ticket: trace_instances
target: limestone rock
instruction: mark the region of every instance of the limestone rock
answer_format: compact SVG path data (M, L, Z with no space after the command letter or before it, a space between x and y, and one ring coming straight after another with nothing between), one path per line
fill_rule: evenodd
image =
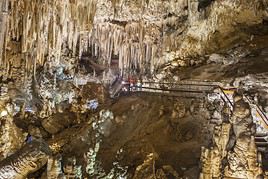
M215 147L214 148L208 149L202 148L201 160L202 164L202 170L200 174L200 179L218 178L222 177L221 176L221 159L222 159L220 151Z
M47 163L48 157L51 153L49 148L47 144L43 142L38 141L34 141L31 143L27 144L19 150L16 153L5 159L0 162L0 178L7 179L14 178L18 179L22 179L26 178L28 174L36 171L42 167Z
M229 120L225 120L225 122L219 125L214 127L213 142L213 147L209 149L202 148L201 158L202 170L200 174L200 179L218 178L222 177L229 178L240 178L247 179L256 178L263 174L262 173L261 165L258 160L258 155L254 137L251 128L255 126L252 123L252 119L250 113L250 109L249 105L245 102L241 96L235 94L233 98L234 98L234 109L232 115ZM231 126L234 134L231 133ZM221 172L224 170L224 173Z
M75 123L75 119L76 119L74 114L73 113L67 114L59 114L61 113L48 117L50 118L47 118L42 121L42 125L45 129L45 130L51 134L55 134L57 133L66 127L67 127L73 123Z
M258 163L258 158L257 149L255 143L255 139L251 129L252 125L252 118L250 114L250 107L240 96L235 94L234 97L235 101L233 114L230 120L233 126L234 133L236 140L235 146L232 151L228 151L227 158L228 165L225 167L224 174L226 177L235 178L255 178L262 174L261 164Z
M213 139L214 141L214 146L209 149L207 149L203 147L201 153L201 167L202 169L200 175L200 179L219 178L223 175L221 171L223 166L222 165L222 160L226 157L227 153L226 147L229 140L230 129L231 125L228 123L223 123L223 124L219 126L215 126L214 131Z
M38 138L42 138L41 130L39 128L32 125L31 124L28 128L28 133L32 136Z
M108 137L110 135L112 126L112 122L114 119L114 115L112 111L108 110L104 110L100 111L99 116L100 118L97 122L96 126L95 126L99 133L105 136L106 137Z
M82 173L81 168L82 166L77 165L76 160L74 157L72 158L68 158L67 161L64 162L64 166L63 167L64 173L67 178L73 178L82 179Z
M224 62L225 58L222 56L218 54L211 54L207 62L208 63L213 63L224 64Z
M46 176L43 177L46 178L44 177L51 179L61 178L62 177L63 179L64 174L63 176L61 161L62 159L60 155L54 157L50 156L48 159L47 165L47 169Z
M141 179L139 178L151 179L155 178L155 171L156 173L155 166L155 161L158 157L158 155L153 153L149 154L148 154L146 159L145 159L144 163L137 167L134 175L133 179Z
M236 137L240 137L238 136L243 133L247 133L251 134L251 129L253 120L251 114L249 105L246 103L241 99L236 102L235 103L234 108L233 115L230 120L230 121L233 125L233 129L236 136Z
M179 103L175 103L174 108L172 111L171 116L171 120L176 123L178 123L184 116L185 118L186 112L186 106L185 108L184 104Z
M1 115L0 120L1 125L0 130L0 140L1 144L0 151L0 160L1 160L7 157L17 151L23 145L25 138L26 140L26 135L24 135L22 131L16 126L13 120L12 111L9 110L5 108L0 108Z
M229 140L230 134L231 124L229 123L223 123L223 124L219 126L215 126L214 130L214 134L213 136L214 142L216 145L221 154L222 159L223 158L225 157L227 153L227 149L226 148Z
M254 137L246 136L242 136L238 138L233 153L231 150L228 154L228 158L227 156L228 161L228 165L225 169L225 174L223 174L227 177L234 178L248 178L246 179L253 178L258 178L256 177L262 174L262 170L260 166L257 161L257 149L255 144Z

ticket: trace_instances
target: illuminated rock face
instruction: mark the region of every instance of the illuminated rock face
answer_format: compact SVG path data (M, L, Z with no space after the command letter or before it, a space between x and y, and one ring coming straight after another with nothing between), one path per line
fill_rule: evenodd
M6 46L1 64L7 69L12 68L11 63L16 58L22 58L26 71L34 73L39 66L43 66L45 62L49 62L51 66L58 65L62 56L68 54L71 56L80 56L85 53L90 54L93 58L97 58L100 63L110 65L113 59L118 59L121 72L126 71L138 71L144 73L148 73L154 71L162 64L173 61L178 61L180 58L193 57L212 52L220 48L227 46L245 34L236 33L235 37L231 34L238 32L236 28L237 24L242 24L246 26L250 26L260 24L266 15L265 10L264 1L241 1L237 0L215 1L202 7L197 0L168 1L158 0L154 1L150 0L137 0L133 1L127 0L93 0L53 1L51 0L42 2L25 0L10 0L10 14L7 22L3 22L7 28L7 32L3 31L6 36ZM15 57L11 54L17 50L22 55ZM19 46L15 48L13 47L15 41L19 42ZM218 39L222 39L217 44ZM0 38L1 41L5 40Z
M47 144L37 141L33 141L32 143L28 144L27 144L17 152L8 158L0 162L0 178L7 179L13 178L16 179L21 179L26 178L29 173L36 171L46 164L48 157L50 153L50 150Z
M0 151L0 160L2 160L15 152L19 149L20 149L24 142L25 138L22 131L14 124L12 113L13 115L13 107L11 103L4 103L3 105L1 100L0 105L0 121L1 125L0 130L0 140L1 144Z
M231 125L227 123L224 123L220 126L216 126L214 130L214 135L213 137L214 141L213 141L215 146L209 149L203 148L202 149L201 160L202 166L202 170L200 175L200 179L219 178L223 175L221 173L222 165L222 161L226 156L227 153L226 148L227 144L229 140L230 131Z
M1 146L0 153L1 159L3 159L5 158L16 151L21 147L24 142L24 136L20 129L14 124L13 119L9 117L4 117L6 118L1 118L1 127L0 131L1 135L0 139L1 141Z
M178 2L176 1L167 2L157 1L146 1L142 0L136 1L112 1L105 0L99 1L93 0L87 1L83 0L67 1L47 1L43 2L23 0L10 0L10 15L7 23L3 22L8 29L7 33L3 32L6 36L7 49L13 48L9 42L20 41L20 53L24 53L22 57L25 61L25 68L29 71L35 72L37 67L44 64L46 60L51 61L52 65L58 65L65 46L70 52L74 56L90 49L94 55L108 63L111 59L112 55L118 55L121 60L121 67L132 61L137 61L132 63L142 64L141 60L145 63L150 63L155 57L159 56L158 49L162 49L161 45L164 40L168 41L169 36L164 36L168 38L160 38L163 29L168 25L172 25L179 19L181 14L185 14L184 8L187 7L187 1ZM6 57L1 60L2 64L9 68L10 57ZM169 14L173 14L176 16L166 17ZM82 43L87 41L89 36L90 43Z
M150 153L152 154L148 154L146 160L142 163L144 164L139 165L136 169L135 174L133 178L133 179L146 178L154 178L155 173L154 164L154 163L158 156L156 155L158 154ZM164 178L166 178L165 176Z
M72 93L74 93L75 87L70 91L57 90L58 86L63 86L58 79L66 77L60 69L62 65L71 77L75 76L77 67L84 56L107 69L113 66L114 61L119 64L117 73L137 73L148 74L156 71L163 64L167 64L167 68L177 68L191 64L186 60L213 52L225 47L240 39L247 38L248 34L240 33L239 24L248 27L261 24L263 19L267 16L265 8L265 0L254 1L250 0L216 0L207 4L200 5L198 0L89 0L6 0L0 2L0 75L7 83L8 88L7 93L13 100L20 95L28 101L33 101L33 94L43 103L37 117L44 118L41 125L51 134L56 134L70 125L73 121L60 122L55 118L50 117L55 113L63 110L55 109L56 103L66 100L72 101ZM229 123L224 123L215 127L214 144L212 149L203 149L202 158L203 167L201 177L206 178L225 176L230 177L254 178L261 173L256 158L256 148L251 138L252 132L251 126L252 121L248 116L249 109L234 114ZM0 139L3 144L0 150L1 158L6 157L20 148L24 140L22 132L16 127L6 110L0 112L2 125L0 129L1 135ZM177 123L176 118L186 115L185 109L174 109L172 116L172 122ZM234 136L236 143L231 150L227 149L231 125L234 130ZM73 103L71 110L77 113L84 113L82 105ZM59 167L60 163L55 159L50 159L50 163L56 161L58 166L53 166L56 171L51 170L51 174L60 175ZM64 172L71 175L75 172L71 164ZM148 155L148 163L152 164L154 157ZM227 159L228 166L222 166L222 159ZM163 78L168 74L164 72L159 74L159 79ZM112 119L102 125L108 128ZM151 165L145 165L140 167L151 169ZM99 132L105 136L110 136L110 133ZM140 176L138 169L135 175ZM80 122L79 115L75 117ZM163 171L158 171L161 177Z
M226 0L228 1L214 1L205 12L205 16L201 11L199 14L199 19L191 20L191 24L188 29L185 37L180 47L173 56L182 57L201 55L205 53L211 53L219 48L223 48L231 44L235 40L241 38L239 31L238 32L236 28L237 24L243 24L247 26L250 26L261 23L265 15L265 11L262 8L262 1L255 2L251 1ZM231 34L237 32L235 35Z
M225 177L236 178L243 178L247 179L252 178L256 178L263 173L262 172L261 165L260 165L257 160L257 149L255 143L254 136L250 137L246 136L240 136L237 140L234 149L234 151L229 151L227 157L228 162L228 166L225 168L225 172L224 173Z
M232 124L234 133L236 140L235 147L234 145L233 151L228 151L227 158L228 164L225 168L224 176L232 178L258 178L256 177L262 174L261 164L260 166L257 159L258 157L257 149L255 144L254 135L252 124L253 122L252 117L250 112L250 108L248 104L244 102L244 100L240 98L235 98L235 102L233 114L230 121Z
M258 161L258 157L257 148L255 144L254 133L252 122L252 118L250 112L250 108L248 104L240 97L236 96L234 99L235 101L234 110L232 115L230 119L230 123L224 123L219 126L215 126L213 140L214 138L214 145L211 149L207 149L203 148L201 157L202 169L200 176L201 179L206 179L215 177L217 178L221 177L230 178L241 178L245 179L256 178L261 175L262 175L262 171L260 161ZM227 164L223 165L222 160L227 160ZM232 125L233 134L229 133Z
M57 157L49 157L47 164L47 178L60 178L60 176L63 176L62 168L61 163L61 157L59 156L55 156Z
M2 58L3 52L4 42L6 31L6 26L5 24L7 23L7 19L8 13L7 15L8 5L8 1L6 0L0 2L0 24L1 28L0 33L0 59Z

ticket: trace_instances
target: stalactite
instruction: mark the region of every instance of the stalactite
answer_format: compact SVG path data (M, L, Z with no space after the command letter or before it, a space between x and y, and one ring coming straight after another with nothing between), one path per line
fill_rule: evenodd
M5 41L6 30L7 24L6 19L7 13L5 12L1 12L0 17L0 27L1 25L0 33L0 65L4 63L4 60L2 59L3 57L3 49L5 48L3 48L5 45L4 41ZM0 7L3 7L3 9L4 10L5 8L4 7L7 5L3 4L6 3L1 1L0 3Z
M33 69L34 74L37 68L48 60L51 66L58 65L63 52L66 48L69 56L80 56L90 53L95 60L97 58L99 63L110 67L113 59L118 58L121 72L130 70L143 72L155 69L155 65L161 64L158 57L161 56L160 52L171 49L170 46L177 46L178 40L175 38L178 33L163 33L170 26L177 26L179 13L166 18L167 13L173 14L176 9L182 10L187 4L187 0L182 2L174 1L169 2L157 1L139 0L134 2L121 0L109 0L105 1L91 0L63 0L59 1L51 0L42 1L34 0L10 0L10 10L8 30L8 43L15 40L21 42L21 52L28 55L26 63L25 70ZM133 12L125 14L129 7ZM110 8L114 8L114 12L110 11ZM127 17L131 14L136 17ZM101 17L104 11L105 17ZM106 10L109 14L107 18ZM97 6L100 11L97 12ZM183 7L181 9L176 7Z
M49 0L41 2L37 0L11 0L11 10L9 18L9 37L8 42L21 39L21 49L22 53L34 53L33 58L36 58L36 66L44 64L46 54L50 58L54 58L53 63L58 64L61 55L62 45L67 42L69 50L72 50L74 55L76 54L77 45L80 32L89 30L92 25L96 9L97 0L86 0L66 1L68 0L59 1ZM35 65L27 62L27 65Z
M98 58L100 63L110 65L113 57L116 56L118 57L118 65L121 72L135 70L140 70L143 72L150 70L152 72L153 64L157 64L152 61L156 55L157 51L153 50L153 41L155 40L148 36L145 36L145 24L142 22L133 22L129 23L124 26L119 23L115 24L107 22L103 23L96 24L88 36L83 36L83 38L90 38L88 39L83 39L84 42L88 41L89 43L88 49L81 47L84 51L91 51L92 55ZM156 50L157 45L154 47Z

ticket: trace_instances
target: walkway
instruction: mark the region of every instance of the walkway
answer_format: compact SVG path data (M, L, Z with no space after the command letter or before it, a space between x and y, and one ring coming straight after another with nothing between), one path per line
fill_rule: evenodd
M234 105L232 97L233 93L238 89L231 87L224 87L223 83L217 82L195 81L186 81L181 81L177 83L161 83L145 81L141 87L134 86L130 91L130 93L153 93L158 95L167 96L181 97L192 98L217 98L221 100L229 106L232 112ZM254 122L257 126L257 132L255 137L257 146L263 147L264 146L268 147L268 119L266 115L260 107L251 100L248 96L244 95L244 100L249 103ZM124 85L119 82L118 81L116 87L113 91L113 96L120 95L121 90Z

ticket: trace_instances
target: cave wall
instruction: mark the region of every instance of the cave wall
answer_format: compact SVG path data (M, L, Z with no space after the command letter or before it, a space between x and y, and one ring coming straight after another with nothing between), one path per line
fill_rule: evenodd
M257 1L247 0L243 1L237 0L231 0L219 1L214 1L214 2L202 12L200 12L199 20L192 21L187 31L184 39L180 47L173 56L168 57L172 60L172 59L176 58L180 58L192 56L198 56L211 53L235 44L236 43L246 38L250 35L243 32L240 27L250 28L250 27L258 24L262 24L263 19L267 16L267 1Z
M109 65L113 55L118 57L120 70L132 68L142 68L147 65L147 70L154 70L154 66L161 63L161 59L162 50L176 47L177 43L173 40L182 30L178 32L174 25L177 25L176 21L184 22L188 11L187 7L188 1L178 1L173 0L169 2L160 0L156 1L146 1L142 0L136 1L112 1L106 0L98 1L94 0L88 1L79 0L75 1L44 1L10 0L9 16L7 26L6 41L7 45L6 49L10 55L5 56L2 61L7 70L10 68L10 62L14 60L12 55L14 51L14 42L19 42L19 48L17 52L23 54L21 57L26 64L24 65L26 69L35 72L38 65L44 65L45 61L50 61L55 65L59 64L63 49L66 48L71 52L73 56L81 55L84 51L91 51L91 54L101 60L102 63ZM185 26L182 22L181 24L184 29Z
M79 57L86 52L103 64L110 66L112 59L116 58L119 62L121 73L138 70L143 73L153 72L163 64L185 58L202 56L228 46L248 36L237 27L241 25L249 27L253 25L260 24L267 15L266 8L267 0L257 1L248 0L244 1L237 0L213 1L204 6L196 0L171 1L157 0L137 0L133 1L127 0L75 0L65 1L10 0L7 23L2 20L7 30L1 29L0 42L1 46L5 45L1 61L2 66L6 74L10 73L11 64L18 60L26 70L35 73L36 69L49 61L52 66L60 63L61 56L67 53ZM3 19L5 13L1 13L1 19ZM178 65L185 65L184 62Z

